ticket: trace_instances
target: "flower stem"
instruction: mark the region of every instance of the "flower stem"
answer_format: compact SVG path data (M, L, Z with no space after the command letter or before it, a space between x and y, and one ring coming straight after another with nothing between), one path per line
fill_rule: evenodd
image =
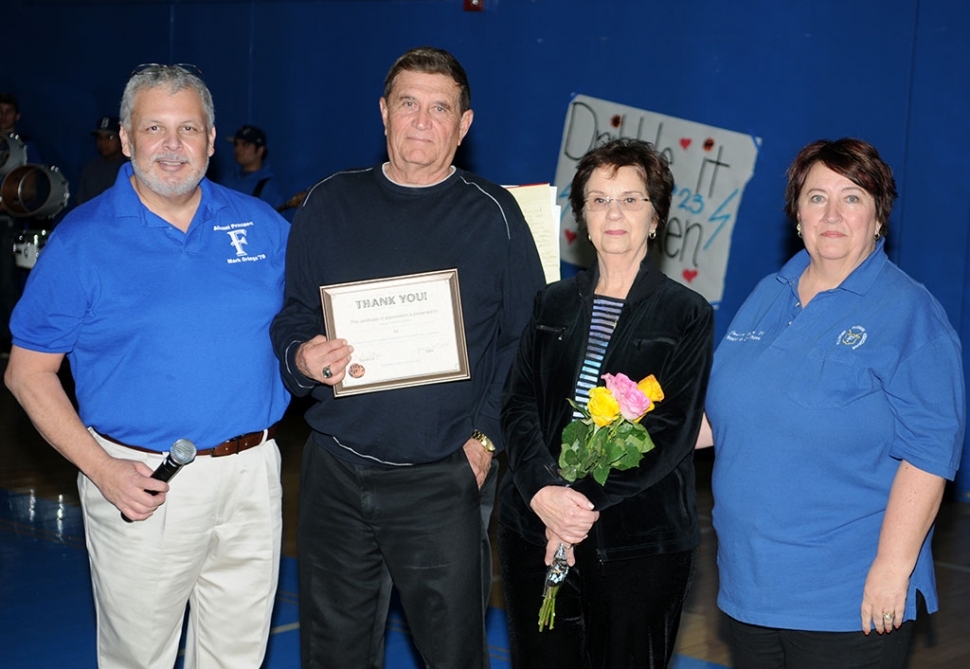
M545 628L553 629L555 620L555 601L559 586L550 586L545 589L542 603L539 614L538 628L541 633Z

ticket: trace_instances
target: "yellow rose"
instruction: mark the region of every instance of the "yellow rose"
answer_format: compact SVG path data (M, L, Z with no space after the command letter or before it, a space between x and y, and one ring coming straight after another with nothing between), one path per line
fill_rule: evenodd
M647 396L651 401L650 407L647 410L648 413L654 409L656 403L664 399L664 394L660 385L655 376L652 374L643 379L637 384L637 388Z
M601 427L607 426L615 420L619 414L619 404L613 395L611 391L604 387L595 387L590 390L590 398L587 407L591 417L595 424Z

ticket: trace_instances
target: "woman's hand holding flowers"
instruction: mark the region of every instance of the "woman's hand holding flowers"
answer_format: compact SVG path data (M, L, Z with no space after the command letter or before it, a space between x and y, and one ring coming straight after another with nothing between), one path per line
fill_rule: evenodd
M567 560L567 564L571 567L575 565L575 545L564 541L559 537L546 529L547 543L545 561L546 566L551 565L560 546L564 547Z
M544 487L537 492L531 501L530 506L547 528L547 533L552 532L565 544L576 544L584 540L595 522L599 517L599 512L594 510L593 504L582 494L568 487L552 485ZM547 564L551 561L547 558Z

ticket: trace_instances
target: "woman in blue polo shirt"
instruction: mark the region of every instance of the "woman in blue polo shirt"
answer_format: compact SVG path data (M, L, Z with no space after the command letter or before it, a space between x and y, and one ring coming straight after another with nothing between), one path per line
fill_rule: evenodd
M960 343L941 306L926 290L889 261L883 247L896 190L891 170L871 145L855 139L817 141L803 148L789 169L785 208L805 246L778 272L762 280L737 313L716 353L706 405L716 448L713 487L720 581L718 605L728 616L729 639L736 668L904 667L920 598L930 614L938 608L930 546L933 524L946 483L957 471L963 441L965 404Z

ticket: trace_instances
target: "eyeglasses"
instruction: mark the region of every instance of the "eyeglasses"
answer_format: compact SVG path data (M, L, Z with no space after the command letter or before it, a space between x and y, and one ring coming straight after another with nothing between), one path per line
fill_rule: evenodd
M627 196L616 198L601 196L586 198L587 210L591 212L602 212L607 211L610 207L611 203L616 203L620 210L629 212L643 210L645 202L650 202L650 198L645 198L634 196Z
M154 69L158 69L175 68L180 69L189 74L197 77L203 80L203 71L196 65L189 63L178 63L170 65L159 63L144 63L135 67L131 72L129 77Z

